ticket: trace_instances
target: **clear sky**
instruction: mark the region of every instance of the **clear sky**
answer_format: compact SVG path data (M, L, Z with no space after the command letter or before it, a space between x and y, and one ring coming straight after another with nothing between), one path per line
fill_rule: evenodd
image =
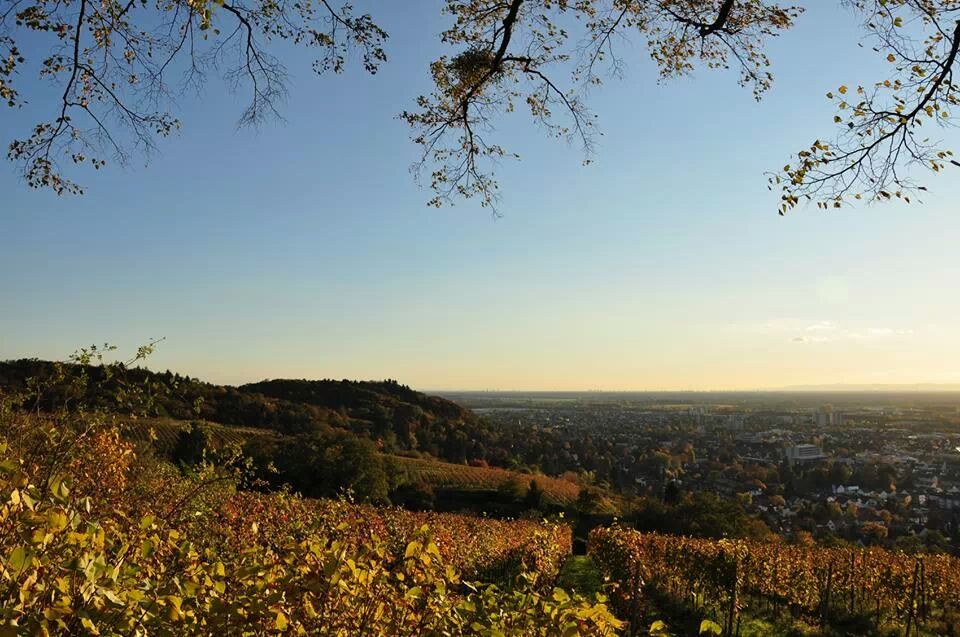
M441 51L436 35L444 27L435 2L384 3L374 14L390 33L388 65L372 79L355 68L342 77L314 78L305 57L290 57L291 88L284 121L253 131L236 131L241 99L212 84L200 99L182 98L183 133L165 142L147 167L111 168L91 181L83 198L63 198L26 188L9 164L0 171L0 357L61 358L81 345L109 341L127 352L153 337L166 337L150 365L232 384L270 377L394 378L421 389L693 389L758 388L810 383L960 382L960 297L957 293L960 235L958 174L931 179L924 205L881 205L824 212L802 208L781 219L763 174L786 163L791 152L832 131L828 89L882 78L869 48L858 48L855 18L816 1L797 26L771 48L777 78L773 91L760 105L729 74L700 71L692 78L660 85L641 45L627 51L627 78L607 84L590 99L604 133L594 165L582 168L577 150L550 140L521 116L505 120L499 132L524 159L502 166L502 220L472 203L431 210L407 171L417 152L397 114L428 88L428 63ZM4 110L0 125L4 143L40 118Z

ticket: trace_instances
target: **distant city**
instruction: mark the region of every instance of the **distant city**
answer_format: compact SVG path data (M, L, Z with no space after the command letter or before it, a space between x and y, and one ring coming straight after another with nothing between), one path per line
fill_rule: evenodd
M791 537L806 532L821 540L840 539L867 544L882 543L911 549L920 544L949 545L960 527L960 393L939 390L883 392L858 389L846 391L740 392L449 392L445 396L471 408L506 429L525 430L538 456L525 458L538 469L554 475L573 470L591 477L597 484L626 495L668 497L685 492L707 492L741 500L747 512L762 519L771 530Z

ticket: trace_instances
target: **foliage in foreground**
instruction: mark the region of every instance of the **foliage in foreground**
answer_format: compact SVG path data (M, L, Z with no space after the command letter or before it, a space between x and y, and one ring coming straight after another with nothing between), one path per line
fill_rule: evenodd
M709 540L613 528L595 528L590 535L588 551L605 576L620 585L614 601L635 620L643 594L653 592L689 604L693 611L722 620L725 633L736 633L742 608L770 611L778 617L785 613L823 623L857 620L876 630L892 627L910 634L934 624L941 635L957 629L955 610L960 602L960 560L947 555L928 555L920 557L878 548L832 548L735 539Z
M315 634L320 635L609 635L621 625L608 611L601 596L595 603L551 587L552 577L569 544L569 530L551 525L493 523L489 521L377 511L343 502L315 503L285 494L253 494L236 491L236 473L206 465L187 478L167 464L139 456L99 414L41 418L0 410L0 634L205 635ZM458 567L475 576L489 569L509 578L504 584L463 582ZM484 544L464 545L464 538L478 529Z

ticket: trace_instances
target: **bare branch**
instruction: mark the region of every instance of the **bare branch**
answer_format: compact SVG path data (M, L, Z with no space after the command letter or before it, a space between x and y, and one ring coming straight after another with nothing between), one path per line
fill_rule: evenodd
M59 194L82 193L81 187L65 176L57 161L65 158L100 169L108 158L125 164L134 153L152 154L157 140L179 129L181 123L169 112L179 92L200 86L212 69L236 89L250 87L250 100L240 116L240 125L257 123L267 117L279 117L279 103L286 94L286 71L279 61L266 51L269 41L281 38L323 52L313 68L342 70L351 51L359 50L366 70L372 73L386 57L383 47L387 34L366 15L354 16L349 5L334 7L329 0L316 3L281 0L235 0L229 3L175 0L10 0L0 15L0 50L9 54L0 60L0 97L13 107L23 103L11 80L24 61L11 34L32 32L32 39L52 38L51 51L37 64L40 77L62 86L62 98L51 121L38 123L26 137L10 142L7 157L20 166L27 184L35 188L49 187ZM184 73L179 91L170 88L167 76L172 68ZM230 28L221 34L220 23L229 22ZM228 58L235 50L237 62Z

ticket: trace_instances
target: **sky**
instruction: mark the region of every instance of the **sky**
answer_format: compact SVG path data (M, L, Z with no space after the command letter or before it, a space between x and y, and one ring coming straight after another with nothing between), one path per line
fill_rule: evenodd
M435 36L446 26L437 2L370 4L389 34L389 63L373 78L354 67L341 77L312 77L307 56L286 57L292 82L282 121L237 131L242 99L217 82L178 103L184 129L148 161L97 173L81 198L28 189L9 164L0 169L0 358L63 358L80 346L109 341L124 352L163 337L148 365L231 385L270 377L394 379L420 389L617 390L774 388L798 384L960 382L960 299L957 295L960 179L930 177L923 205L884 204L823 211L807 206L778 217L778 195L768 192L764 173L788 163L790 153L833 131L827 91L884 77L869 47L859 48L855 17L818 1L770 50L776 78L772 92L758 105L731 73L699 71L692 77L660 84L643 46L627 47L625 79L608 83L589 97L602 131L593 165L583 167L578 149L549 138L521 115L502 120L497 135L523 158L500 166L500 219L473 201L433 210L408 170L418 153L397 115L429 88L428 63L444 50ZM44 116L49 107L42 101L0 116L0 135L5 143Z

